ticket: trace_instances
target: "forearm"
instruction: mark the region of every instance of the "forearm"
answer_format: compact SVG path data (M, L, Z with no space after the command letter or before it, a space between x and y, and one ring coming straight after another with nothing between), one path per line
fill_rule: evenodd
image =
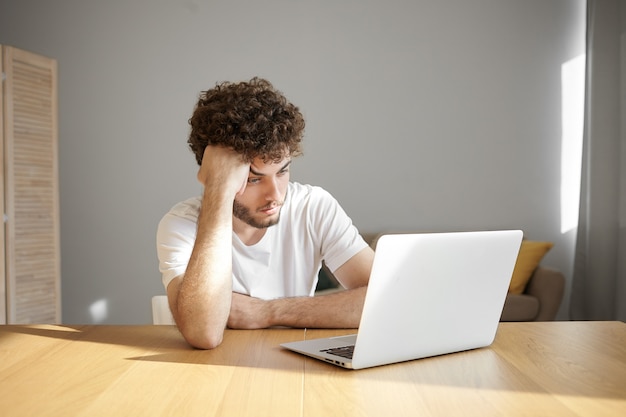
M191 345L201 348L213 348L221 343L228 318L231 303L232 283L232 203L217 194L206 190L198 223L198 228L196 240L185 275L179 283L176 299L174 315L178 326L182 334Z
M236 329L255 329L282 326L298 328L357 328L359 324L365 296L366 286L353 289L314 297L295 297L270 300L262 300L233 292L230 315L228 321L228 327Z
M187 341L195 347L209 349L218 346L222 341L231 306L232 294L232 257L233 203L236 196L244 192L251 165L231 148L210 145L205 148L197 179L205 187L197 224L197 231L193 249L184 276L175 278L168 286L168 295L171 309L179 329Z
M299 328L358 328L363 307L367 286L314 297L288 298L269 301L269 314L271 326L285 326Z

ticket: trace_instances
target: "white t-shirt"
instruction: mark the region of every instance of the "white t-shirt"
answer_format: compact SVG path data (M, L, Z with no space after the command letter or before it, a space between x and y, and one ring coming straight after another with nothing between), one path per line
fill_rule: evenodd
M257 244L249 246L243 244L234 232L232 236L233 252L233 291L263 299L314 295L319 270L323 259L330 270L334 271L367 246L350 219L335 199L326 191L319 187L290 182L278 224L268 228L264 236ZM166 288L172 279L185 273L196 237L197 220L201 203L201 197L194 197L177 204L165 215L159 224L157 234L157 249L163 284Z

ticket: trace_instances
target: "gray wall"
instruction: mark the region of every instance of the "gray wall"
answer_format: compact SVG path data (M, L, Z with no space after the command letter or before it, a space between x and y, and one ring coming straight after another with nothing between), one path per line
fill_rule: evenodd
M292 179L324 186L335 195L362 231L402 230L434 231L521 228L529 238L556 242L543 263L560 269L571 279L575 230L561 233L561 65L584 52L584 0L312 1L271 0L267 1L166 1L0 0L0 42L59 59L60 160L63 322L68 323L150 323L150 296L164 292L157 267L154 239L158 219L177 201L200 192L194 159L186 147L187 121L199 92L222 80L241 80L257 75L268 78L303 110L307 121L305 154L293 167ZM566 319L567 299L559 316Z

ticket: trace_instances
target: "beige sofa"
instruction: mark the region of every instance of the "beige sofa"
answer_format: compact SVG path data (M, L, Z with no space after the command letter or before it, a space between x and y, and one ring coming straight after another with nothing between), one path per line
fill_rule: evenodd
M506 300L501 317L501 321L551 321L555 319L563 297L565 283L565 279L562 273L556 269L540 266L535 269L523 294L507 294ZM323 267L319 275L318 292L327 292L339 289L338 283L327 268ZM376 243L380 234L363 234L364 239L375 249Z
M565 284L565 279L562 273L555 269L539 266L533 273L523 294L507 294L507 296L501 318L501 321L550 321L554 320L560 306L563 296Z

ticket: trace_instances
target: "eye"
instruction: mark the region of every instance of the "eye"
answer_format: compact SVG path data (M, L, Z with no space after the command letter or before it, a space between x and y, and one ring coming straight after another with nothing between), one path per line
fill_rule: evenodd
M261 178L257 177L249 177L247 182L249 183L247 184L256 184L260 182L261 180Z

